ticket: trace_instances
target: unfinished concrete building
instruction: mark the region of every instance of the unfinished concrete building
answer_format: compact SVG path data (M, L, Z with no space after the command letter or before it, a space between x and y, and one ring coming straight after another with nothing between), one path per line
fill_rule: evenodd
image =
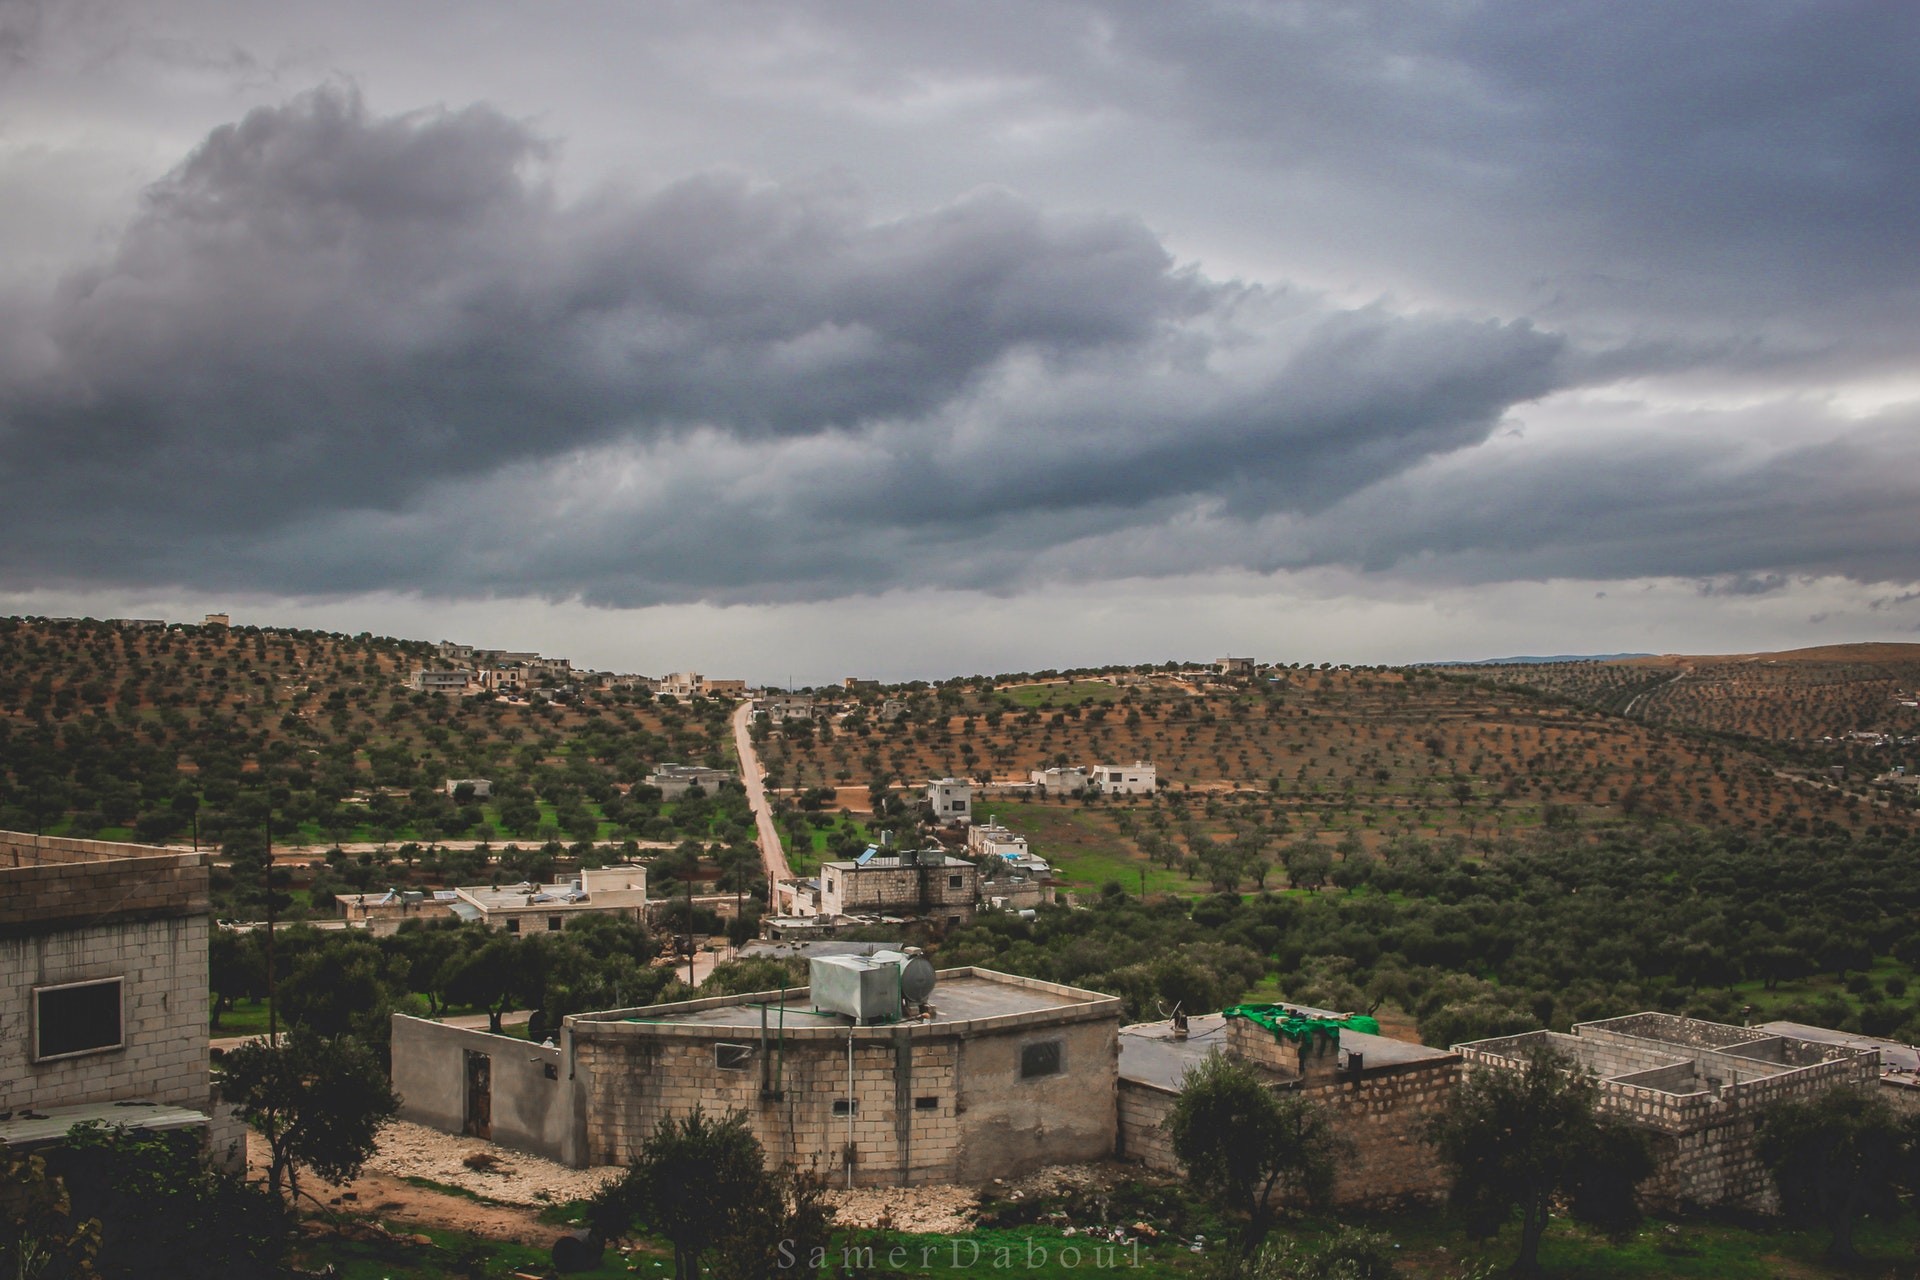
M212 1103L209 1068L208 910L209 856L155 847L0 832L0 1113L0 1146L27 1146L60 1139L73 1124L90 1119L148 1129L198 1129L222 1152L245 1133Z
M1837 1088L1877 1089L1881 1070L1878 1051L1654 1012L1647 1012L1574 1026L1572 1034L1538 1031L1455 1046L1466 1063L1495 1070L1519 1071L1541 1050L1556 1053L1598 1078L1600 1111L1649 1133L1656 1158L1656 1174L1640 1191L1646 1204L1670 1210L1723 1207L1768 1212L1777 1209L1777 1192L1755 1148L1757 1122L1767 1109L1785 1101L1803 1101Z

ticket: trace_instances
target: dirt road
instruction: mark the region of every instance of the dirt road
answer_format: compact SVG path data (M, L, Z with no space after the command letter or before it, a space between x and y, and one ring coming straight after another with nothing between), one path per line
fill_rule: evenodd
M764 786L763 771L751 740L750 728L753 712L751 702L743 702L735 711L732 723L743 783L756 823L763 864L767 877L774 911L779 914L786 905L780 901L780 889L783 882L793 877L780 841Z

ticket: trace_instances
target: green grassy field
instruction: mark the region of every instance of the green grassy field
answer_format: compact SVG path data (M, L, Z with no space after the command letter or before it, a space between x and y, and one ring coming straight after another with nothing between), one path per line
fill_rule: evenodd
M1054 709L1063 707L1115 702L1122 692L1117 686L1105 681L1077 681L1001 686L996 691L999 696L1021 708L1036 709Z
M1141 872L1146 871L1145 889L1150 893L1191 893L1204 891L1205 886L1176 870L1169 871L1151 863L1113 830L1111 820L1074 802L1063 804L1006 800L994 797L976 802L976 816L982 820L991 817L1016 832L1027 837L1034 852L1052 863L1064 883L1071 888L1097 890L1109 881L1117 881L1129 893L1141 892Z

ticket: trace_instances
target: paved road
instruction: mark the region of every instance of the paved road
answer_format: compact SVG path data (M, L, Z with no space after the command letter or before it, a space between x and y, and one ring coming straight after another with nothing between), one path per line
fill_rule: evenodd
M752 743L749 731L753 713L751 702L744 702L736 709L732 723L743 783L756 823L764 870L768 879L773 911L780 913L784 906L779 899L781 884L794 877L780 841L763 782L763 771Z

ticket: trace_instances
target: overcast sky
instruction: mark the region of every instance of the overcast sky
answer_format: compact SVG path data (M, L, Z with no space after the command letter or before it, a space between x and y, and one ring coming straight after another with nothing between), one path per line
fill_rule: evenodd
M0 612L198 617L535 647L599 667L803 683L1242 654L1283 661L1393 662L1524 653L1737 652L1920 634L1920 93L1920 6L1902 4L1368 3L696 3L329 0L325 5L0 1Z

